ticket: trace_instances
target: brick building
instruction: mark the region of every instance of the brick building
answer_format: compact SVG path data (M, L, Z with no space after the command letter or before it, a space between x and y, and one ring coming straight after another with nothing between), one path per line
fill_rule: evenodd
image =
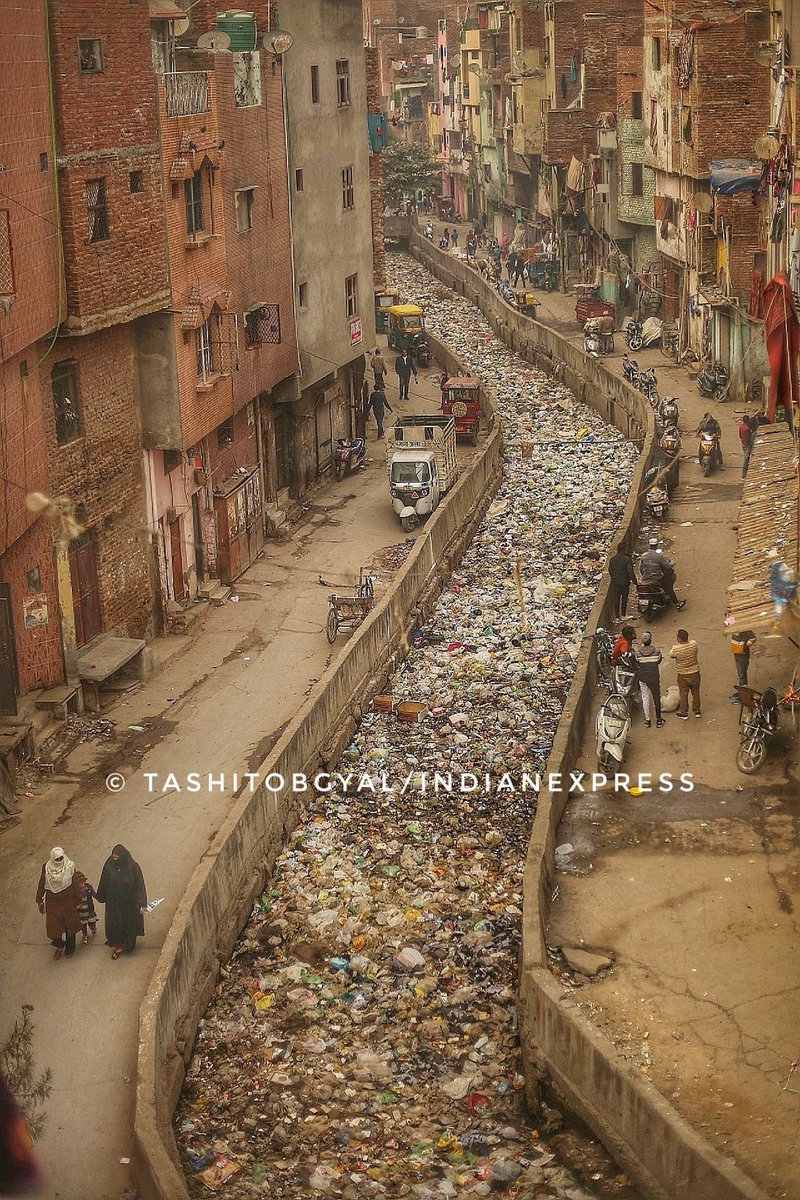
M17 696L37 687L55 684L63 680L58 590L53 557L53 530L48 520L29 512L24 501L28 492L48 492L46 411L52 408L49 374L54 358L51 334L65 314L64 285L59 239L57 193L49 95L47 36L42 7L5 6L0 44L0 73L4 103L0 104L0 163L3 169L0 208L0 520L0 714L14 715Z

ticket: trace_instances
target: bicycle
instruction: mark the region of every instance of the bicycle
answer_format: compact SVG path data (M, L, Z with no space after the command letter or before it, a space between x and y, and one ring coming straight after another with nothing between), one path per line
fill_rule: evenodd
M671 358L676 361L678 360L679 350L679 341L678 328L676 322L664 322L662 329L661 349L665 357Z

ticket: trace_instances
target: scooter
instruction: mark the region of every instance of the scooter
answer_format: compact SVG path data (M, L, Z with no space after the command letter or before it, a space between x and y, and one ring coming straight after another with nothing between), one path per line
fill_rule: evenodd
M711 368L701 371L697 377L698 388L702 396L717 400L722 399L727 389L729 382L729 372L720 361L715 361Z
M669 495L666 483L662 478L663 472L656 468L647 473L651 477L645 500L647 514L652 520L659 521L665 520L667 516L669 500Z
M643 343L641 323L630 317L625 325L625 335L627 344L630 350L637 351L642 348Z
M751 714L741 725L741 740L736 759L738 769L745 774L751 774L757 771L766 757L768 743L777 730L779 716L776 690L769 687L763 694L755 693L756 702Z
M624 696L616 692L611 692L598 711L595 723L596 751L599 770L607 774L623 761L625 745L631 724L631 719L627 701Z
M703 475L707 477L721 465L719 438L716 434L709 432L703 432L699 435L699 447L698 456Z
M366 440L361 438L337 439L336 448L334 454L334 466L336 479L340 480L347 474L363 466L366 455Z
M599 357L601 349L601 336L599 330L598 323L596 318L591 318L585 322L584 328L583 349L585 353L595 358Z
M636 381L640 374L637 362L629 357L627 352L623 352L622 359L622 368L623 376L628 383L632 386L636 386Z
M637 671L635 656L631 650L619 657L614 667L613 684L613 692L624 697L629 703L633 702L636 689Z

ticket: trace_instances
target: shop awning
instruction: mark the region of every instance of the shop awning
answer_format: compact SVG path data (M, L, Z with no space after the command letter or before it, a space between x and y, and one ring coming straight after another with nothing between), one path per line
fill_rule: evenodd
M782 422L759 427L747 477L744 482L738 521L738 544L733 567L732 582L728 589L729 611L736 621L730 629L775 630L776 614L770 587L770 572L774 563L783 561L796 570L798 561L798 478L793 437L787 423Z
M733 159L711 160L710 165L711 172L710 181L712 190L723 195L733 195L743 192L749 192L757 189L761 181L763 165L759 160Z

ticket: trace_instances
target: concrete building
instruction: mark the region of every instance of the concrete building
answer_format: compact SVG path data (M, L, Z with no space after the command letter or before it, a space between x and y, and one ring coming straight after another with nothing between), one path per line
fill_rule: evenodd
M286 387L282 394L292 406L294 485L299 495L330 470L336 439L352 433L360 412L365 352L373 349L375 339L367 92L361 0L303 0L292 7L293 46L285 56L295 284L301 395Z

